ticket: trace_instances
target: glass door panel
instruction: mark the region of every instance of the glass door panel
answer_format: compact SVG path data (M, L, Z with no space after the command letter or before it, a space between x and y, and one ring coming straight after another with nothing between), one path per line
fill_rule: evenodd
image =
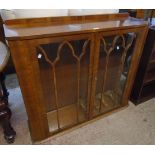
M107 37L102 36L100 39L99 59L98 66L98 71L96 76L97 84L96 82L96 87L95 98L93 106L93 116L96 116L102 113L107 112L111 110L121 106L121 101L126 80L129 67L131 61L132 51L134 43L136 36L134 33L129 33L127 34L120 35L106 36Z
M37 47L37 53L38 61L40 69L40 75L41 79L44 98L45 103L44 104L46 109L48 122L49 126L49 132L56 132L63 129L74 125L87 120L88 114L88 89L89 75L90 53L90 39L82 39L78 40L65 41L47 44L43 44Z

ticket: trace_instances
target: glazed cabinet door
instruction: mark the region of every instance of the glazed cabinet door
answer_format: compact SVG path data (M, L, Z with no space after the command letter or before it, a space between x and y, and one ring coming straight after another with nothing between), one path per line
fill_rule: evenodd
M44 102L43 105L45 109L48 123L49 132L54 133L64 129L75 125L76 124L84 122L88 119L89 103L90 92L91 80L91 76L92 52L91 35L74 35L76 36L59 37L48 39L42 39L32 42L35 47L36 59L38 64L39 70L40 82L42 90Z
M110 111L120 107L125 103L128 103L123 98L125 92L126 80L127 82L129 68L132 61L132 59L134 47L138 33L130 32L119 32L119 33L115 31L115 32L110 33L106 32L102 33L99 33L96 38L97 42L96 43L96 47L98 47L97 58L95 58L94 62L94 69L95 67L94 74L94 82L93 80L94 90L92 108L92 117L98 116L99 115Z

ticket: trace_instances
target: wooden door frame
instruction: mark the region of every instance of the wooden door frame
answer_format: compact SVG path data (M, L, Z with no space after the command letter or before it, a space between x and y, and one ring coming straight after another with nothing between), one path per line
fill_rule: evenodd
M46 110L45 109L43 92L41 84L41 80L39 67L39 63L37 60L36 47L41 44L46 44L58 42L66 40L69 41L85 39L89 39L90 41L90 58L88 82L88 96L87 100L88 108L89 109L89 101L91 90L92 75L93 53L94 55L93 46L93 37L91 33L86 33L88 34L76 35L70 35L54 37L30 40L12 41L9 42L10 47L12 50L13 58L17 57L20 59L13 59L15 65L18 71L17 74L21 88L29 120L28 121L29 123L30 133L33 141L38 141L46 138L56 133L50 133L48 125L47 114ZM24 53L24 58L23 55L23 51Z
M120 35L124 33L129 33L131 32L138 33L138 36L136 37L136 41L131 61L130 66L128 73L124 90L122 97L121 105L124 106L128 105L128 102L133 84L136 74L136 73L140 59L145 40L148 30L147 26L146 28L143 27L139 28L133 28L127 29L117 30L102 32L95 33L94 36L95 43L94 44L94 59L93 63L92 84L90 109L89 111L90 115L89 114L89 119L92 119L99 116L99 115L103 115L102 113L97 116L94 117L93 114L93 108L95 97L96 87L97 75L99 59L99 54L100 40L101 36L104 37L102 36Z

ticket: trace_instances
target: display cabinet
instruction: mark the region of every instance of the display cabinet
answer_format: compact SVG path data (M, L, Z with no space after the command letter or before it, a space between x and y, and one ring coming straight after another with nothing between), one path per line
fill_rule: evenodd
M128 17L128 14L113 14L109 15L96 15L80 16L48 18L33 19L22 19L5 21L5 33L11 52L16 69L26 108L28 115L28 120L32 138L33 141L41 140L64 130L85 122L87 122L101 115L122 107L127 106L130 93L140 57L147 31L147 23L141 20L141 21ZM130 56L131 61L127 61Z

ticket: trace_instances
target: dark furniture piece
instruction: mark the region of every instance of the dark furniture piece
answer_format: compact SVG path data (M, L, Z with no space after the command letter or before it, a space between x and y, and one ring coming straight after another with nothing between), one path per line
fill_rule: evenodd
M137 8L136 13L137 11L136 18L141 18L147 20L149 19L147 18L150 18L155 17L155 13L154 9L138 9Z
M138 69L134 83L130 99L132 99L130 100L136 104L138 104L142 102L152 98L155 97L155 25L151 25L149 28L148 34L146 40L142 55ZM152 21L153 22L155 21L154 17Z
M135 9L119 9L119 13L129 13L130 17L136 17L137 13L137 10Z
M28 115L30 131L33 141L39 141L62 131L85 122L88 122L93 119L104 114L112 112L127 106L130 93L140 57L147 31L147 22L128 17L128 14L110 14L106 15L71 16L63 17L56 17L24 19L5 20L5 35L9 45L17 73ZM130 69L125 67L126 56L133 45L134 42L131 61L129 62Z
M0 20L0 33L1 31L0 38L0 121L2 124L2 125L4 132L4 136L8 143L10 143L14 142L14 140L16 133L12 127L10 123L11 114L11 110L9 109L8 96L9 94L6 88L5 84L5 80L4 69L5 69L9 59L10 54L5 44L4 33L2 23Z

